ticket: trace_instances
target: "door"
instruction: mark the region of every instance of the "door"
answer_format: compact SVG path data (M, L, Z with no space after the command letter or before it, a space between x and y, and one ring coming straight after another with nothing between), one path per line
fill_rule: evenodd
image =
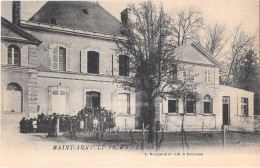
M92 91L90 92L86 92L86 105L89 107L100 107L100 94L101 93Z
M230 99L229 97L225 97L225 95L222 99L223 104L222 102L223 117L223 125L230 125Z

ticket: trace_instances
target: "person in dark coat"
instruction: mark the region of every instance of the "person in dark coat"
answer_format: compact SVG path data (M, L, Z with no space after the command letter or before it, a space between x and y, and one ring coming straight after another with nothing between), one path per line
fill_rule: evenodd
M25 125L24 130L25 128L25 133L29 133L30 129L29 131L30 127L30 122L27 118L25 121L25 123L24 127Z
M33 133L33 118L30 118L29 123L29 133Z
M25 117L23 117L19 124L20 124L20 133L25 133L25 123L26 125Z
M47 137L52 137L52 118L48 116L47 116L46 120L47 126L47 130L48 134Z
M84 133L88 132L88 114L87 112L84 116Z
M43 133L48 133L49 127L49 117L48 116L44 116L43 121Z
M76 139L76 129L77 125L76 121L77 119L73 117L70 117L70 121L71 125L70 123L71 127L70 131L71 133L71 138L72 140Z
M57 125L57 121L58 119L56 113L53 113L51 125L51 137L53 137L57 136L57 131L56 133Z

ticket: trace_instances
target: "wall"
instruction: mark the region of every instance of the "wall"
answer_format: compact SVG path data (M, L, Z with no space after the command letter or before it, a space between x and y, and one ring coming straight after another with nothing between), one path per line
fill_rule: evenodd
M115 49L115 44L113 41L103 40L95 38L88 38L76 35L62 34L55 32L40 31L30 30L30 33L34 35L34 36L42 41L37 50L38 60L38 69L41 70L50 70L50 66L51 62L49 54L49 45L52 44L61 44L70 48L72 48L73 58L73 72L77 72L80 73L80 51L87 48L93 48L101 52L104 52L106 61L106 69L108 73L108 75L111 75L112 71L112 55L115 54L114 47Z
M2 54L1 57L2 62L1 63L1 88L2 93L1 97L3 97L1 102L2 106L1 107L1 111L3 111L5 102L4 101L4 95L6 87L9 83L16 83L20 85L22 89L22 94L23 100L22 104L22 109L24 116L28 117L30 112L37 112L37 97L36 88L37 84L36 82L37 78L36 67L35 65L37 61L36 58L36 46L22 43L5 41L1 41L2 45L2 47L5 47L5 54ZM9 65L7 63L7 47L12 44L14 44L20 48L21 52L21 66ZM27 47L26 51L24 48Z
M230 98L230 124L229 129L232 130L251 131L255 130L254 129L254 93L240 89L235 88L226 86L221 86L220 89L220 98L219 96L220 102L223 102L222 101L222 97L225 96L229 96ZM248 99L248 116L242 116L241 113L241 97L249 98ZM219 111L221 111L221 118L222 116L222 103L219 104L219 105Z
M185 130L202 130L202 126L204 130L215 130L221 128L221 121L219 120L220 116L219 108L218 107L220 102L218 92L219 94L219 68L215 67L204 64L190 63L185 63L184 66L185 68L192 67L195 75L194 82L198 84L196 90L200 96L196 103L196 114L187 114L185 117L185 123L184 121ZM178 114L183 114L184 108L183 101L179 101L179 110L177 114L168 113L165 109L169 108L168 107L168 99L164 100L161 100L160 105L160 112L156 112L160 114L160 120L162 124L167 126L168 131L180 131L182 121L182 117ZM204 96L208 95L212 98L213 104L213 114L204 114ZM206 83L205 80L205 72L206 68L210 70L210 82ZM192 56L192 53L189 54Z
M1 107L1 111L5 113L4 110L5 99L4 96L5 90L8 84L12 83L16 83L21 86L22 89L23 103L22 107L24 115L27 116L28 116L28 70L24 68L20 67L12 66L2 66L1 69L1 102L2 106Z

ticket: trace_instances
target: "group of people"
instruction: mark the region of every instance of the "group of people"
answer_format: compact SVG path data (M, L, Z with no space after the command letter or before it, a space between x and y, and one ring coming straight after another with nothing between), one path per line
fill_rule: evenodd
M109 111L104 108L98 107L94 108L86 106L85 108L81 110L78 114L79 118L83 121L81 125L80 129L85 131L86 132L95 132L100 131L104 132L108 131L112 131L112 130L116 125L116 120L117 116L115 112Z
M36 132L37 126L37 119L35 118L25 119L25 118L24 116L20 122L20 133L32 133Z
M57 132L56 130L57 126L58 116L54 112L53 115L44 115L42 112L40 116L39 114L36 120L36 118L25 119L25 117L24 116L20 122L20 133L48 133L47 137L52 137L56 136Z
M101 132L111 131L116 125L116 113L111 112L99 107L96 108L88 107L87 106L81 110L78 114L73 116L67 115L57 115L55 112L51 115L45 115L42 113L36 118L25 119L24 116L20 122L20 133L48 133L47 137L53 137L57 136L57 131L62 132L67 132L71 133L71 136L74 137L76 132L94 132L103 131Z

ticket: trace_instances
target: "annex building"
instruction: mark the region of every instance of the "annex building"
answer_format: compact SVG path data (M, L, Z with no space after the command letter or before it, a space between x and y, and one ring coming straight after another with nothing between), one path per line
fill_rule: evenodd
M120 29L121 22L109 13L97 3L84 1L53 1L47 3L27 21L20 21L20 2L13 2L13 23L2 17L1 22L1 104L2 115L6 118L20 119L24 117L34 117L40 113L49 114L53 113L75 115L85 106L98 107L104 107L117 113L116 125L122 129L135 129L140 127L142 102L139 94L127 91L117 86L113 81L113 76L119 76L124 77L128 75L126 69L128 57L115 52L116 45L113 40L115 36L121 36ZM198 91L202 98L198 101L188 100L187 105L187 113L185 117L185 129L190 130L213 130L220 130L223 123L228 124L230 129L239 130L254 130L254 116L253 93L239 89L219 85L219 63L206 53L203 48L195 43L180 46L176 51L181 53L183 64L189 66L190 72L198 74L194 80L199 83ZM159 100L157 106L156 119L170 131L180 131L181 117L184 108L181 100L170 98L165 100Z

